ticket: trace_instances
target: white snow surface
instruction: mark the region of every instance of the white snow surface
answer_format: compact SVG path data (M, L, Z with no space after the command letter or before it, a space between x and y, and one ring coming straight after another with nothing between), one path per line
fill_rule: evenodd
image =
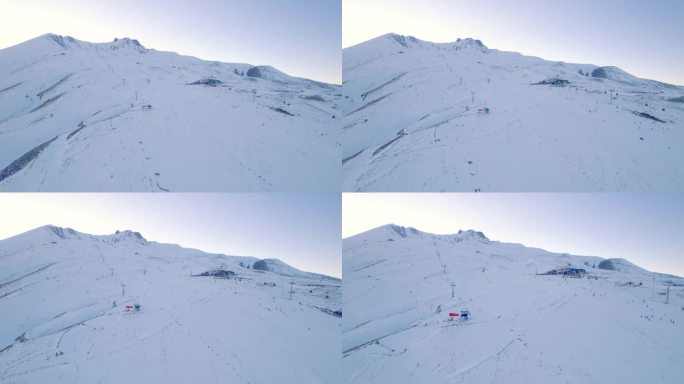
M63 36L48 34L0 51L0 190L11 191L339 191L339 86L289 76L271 67L213 62L145 48L135 40L126 38L107 43L90 43Z
M431 43L408 36L388 34L343 50L343 109L345 113L342 132L343 191L684 191L684 87L637 78L617 68L549 61L487 48L479 40L465 39L446 44ZM568 80L566 86L533 85L553 79ZM489 107L490 113L477 112Z
M341 374L340 359L341 318L332 312L341 310L341 280L300 271L278 260L280 271L258 271L244 266L254 264L257 258L210 254L174 245L147 241L137 232L125 231L112 235L94 236L55 226L45 226L0 242L0 383L219 383L337 383ZM229 279L196 275L217 269L230 270L237 275ZM125 305L141 304L141 312L126 312ZM290 282L294 282L290 301Z
M600 258L553 253L516 244L491 241L479 232L467 231L452 235L436 235L394 225L387 225L343 240L344 307L343 332L343 369L346 383L642 383L646 382L681 383L684 378L684 331L684 278L645 271L633 265L627 272L599 269ZM537 274L569 266L585 269L588 274L580 278ZM449 320L449 312L471 311L469 321ZM669 304L665 304L666 282L671 282ZM450 293L454 283L454 298Z

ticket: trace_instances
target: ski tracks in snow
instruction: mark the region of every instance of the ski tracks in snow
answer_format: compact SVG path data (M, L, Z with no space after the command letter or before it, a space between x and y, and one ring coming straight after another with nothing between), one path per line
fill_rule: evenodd
M450 384L462 383L465 378L464 376L473 371L479 368L493 360L498 361L506 352L516 341L521 342L523 340L519 338L515 338L506 343L502 348L495 352L486 356L475 362L456 372L445 381Z

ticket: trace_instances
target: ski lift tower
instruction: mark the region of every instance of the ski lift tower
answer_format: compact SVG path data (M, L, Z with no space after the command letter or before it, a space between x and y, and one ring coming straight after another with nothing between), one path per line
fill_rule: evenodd
M669 304L670 288L671 283L669 282L668 281L666 296L666 300L665 304Z
M288 283L290 284L289 299L291 300L292 298L292 294L294 293L293 289L293 285L296 283L292 280Z
M451 282L450 287L451 285L451 297L454 298L454 291L455 283Z

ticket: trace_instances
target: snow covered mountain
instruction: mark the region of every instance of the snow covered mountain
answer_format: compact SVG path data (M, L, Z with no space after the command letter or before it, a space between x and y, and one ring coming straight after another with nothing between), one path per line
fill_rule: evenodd
M289 76L271 67L204 61L196 58L144 48L138 41L126 38L107 43L90 43L67 37L49 34L0 51L0 190L13 191L339 191L340 168L339 163L339 86Z
M179 246L148 241L136 232L126 231L104 236L89 235L65 228L45 226L0 242L0 383L94 383L151 382L178 383L201 382L270 383L336 383L340 374L341 283L339 279L300 271L274 258L267 261L279 265L278 270L257 268L261 261L255 258L209 254ZM125 306L140 304L141 311L127 311Z
M343 191L684 191L684 87L636 78L616 68L548 61L515 53L489 49L478 40L466 39L444 44L431 43L407 36L388 34L343 50L343 109L345 113L342 136L343 168Z
M681 363L684 359L684 279L645 271L622 259L608 259L627 268L603 269L605 259L554 253L521 245L491 241L481 232L465 231L452 235L436 235L394 225L387 225L343 240L344 307L343 332L343 369L347 383L387 382L392 383L639 383L647 382L681 383L684 373ZM462 310L470 311L470 320L449 320L449 313L458 313ZM665 304L668 281L670 286L669 304Z

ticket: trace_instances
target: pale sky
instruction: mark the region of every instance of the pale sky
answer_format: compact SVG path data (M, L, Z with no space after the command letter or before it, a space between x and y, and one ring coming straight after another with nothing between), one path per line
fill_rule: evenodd
M490 48L536 56L549 60L605 66L616 66L636 76L684 86L684 47L681 24L684 19L684 1L677 0L644 1L640 0L422 0L343 0L342 46L348 47L390 32L406 35L433 42L452 42L459 38L469 37L479 39Z
M111 234L118 230L131 230L140 232L147 240L175 244L208 252L263 258L278 258L298 269L341 277L341 206L340 195L333 193L292 194L278 193L231 194L177 193L163 194L141 193L96 193L92 194L34 193L2 193L0 197L0 240L48 224L69 227L81 232L100 235Z
M190 1L150 0L0 0L0 49L11 46L47 33L53 33L91 42L106 42L125 37L138 39L145 47L163 51L171 51L207 60L272 66L291 75L332 83L341 83L341 0L196 0Z
M438 234L452 234L462 230L472 229L482 231L492 240L522 244L555 252L607 258L624 258L651 271L684 276L684 194L615 194L607 193L585 194L578 193L510 194L423 193L419 194L345 193L342 199L342 234L345 238L385 224L394 224L413 227L422 231Z

